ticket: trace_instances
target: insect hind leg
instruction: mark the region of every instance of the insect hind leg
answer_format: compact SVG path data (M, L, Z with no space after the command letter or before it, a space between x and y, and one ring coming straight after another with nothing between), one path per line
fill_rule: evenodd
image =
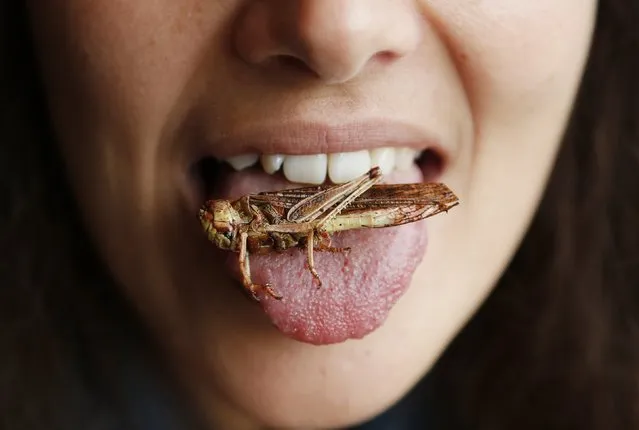
M318 284L318 288L322 286L322 282L320 277L314 266L314 255L313 253L314 249L314 245L315 231L311 230L308 234L306 239L307 251L307 264L308 268L314 279Z

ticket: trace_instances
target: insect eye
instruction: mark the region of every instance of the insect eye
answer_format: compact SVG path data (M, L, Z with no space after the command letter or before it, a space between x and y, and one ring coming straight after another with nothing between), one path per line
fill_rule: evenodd
M228 231L224 233L224 235L227 239L231 240L233 236L232 232L230 231Z

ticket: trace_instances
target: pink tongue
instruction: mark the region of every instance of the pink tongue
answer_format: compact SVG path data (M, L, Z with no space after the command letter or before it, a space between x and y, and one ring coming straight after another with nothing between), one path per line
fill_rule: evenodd
M342 254L315 252L315 265L323 284L319 289L305 265L306 258L304 249L293 249L285 252L250 256L250 264L253 281L257 283L270 282L283 299L278 301L266 296L260 302L275 326L283 333L297 340L314 344L328 344L342 342L350 338L361 338L382 325L392 307L407 289L414 271L424 255L427 242L425 223L420 222L397 227L369 230L349 231L333 235L332 245L338 247L351 247L350 253ZM245 194L298 186L259 171L232 172L226 177L220 191L224 198L236 198ZM409 171L386 176L386 182L401 183L418 182L422 180L422 173L416 167ZM232 271L240 279L236 254L229 259Z

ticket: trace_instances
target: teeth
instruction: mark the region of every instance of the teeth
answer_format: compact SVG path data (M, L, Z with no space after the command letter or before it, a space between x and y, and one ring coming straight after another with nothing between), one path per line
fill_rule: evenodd
M249 167L257 163L259 156L258 154L244 154L227 158L225 161L232 166L235 170L240 171Z
M283 164L283 172L285 177L292 182L312 184L321 184L325 181L328 163L326 154L315 154L311 155L287 155Z
M329 177L333 183L341 183L346 182L364 174L371 168L371 156L369 150L361 150L361 151L342 153L334 153L328 155L328 173Z
M264 171L269 174L273 174L282 168L285 178L292 182L310 184L322 184L328 176L333 183L343 183L353 179L363 174L373 166L379 166L384 174L388 174L396 170L403 171L411 168L421 152L410 148L396 148L384 147L371 150L363 150L352 152L325 154L301 155L294 155L272 154L267 155L247 154L228 158L225 161L238 171L254 165L259 161Z
M278 171L281 167L286 157L281 154L276 154L272 155L261 155L261 163L262 167L266 173L273 174Z
M397 148L395 155L395 167L397 170L404 171L410 169L414 162L418 154L418 152L412 149L406 148Z
M370 151L371 166L379 166L383 174L388 174L393 171L395 167L396 149L392 148L377 148Z

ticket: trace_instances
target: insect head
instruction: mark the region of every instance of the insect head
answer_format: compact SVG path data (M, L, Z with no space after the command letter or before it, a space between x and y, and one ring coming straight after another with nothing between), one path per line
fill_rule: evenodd
M209 200L200 208L198 217L209 240L217 245L220 249L231 250L234 246L237 233L236 226L242 223L242 219L238 213L232 206L230 201L226 200Z

